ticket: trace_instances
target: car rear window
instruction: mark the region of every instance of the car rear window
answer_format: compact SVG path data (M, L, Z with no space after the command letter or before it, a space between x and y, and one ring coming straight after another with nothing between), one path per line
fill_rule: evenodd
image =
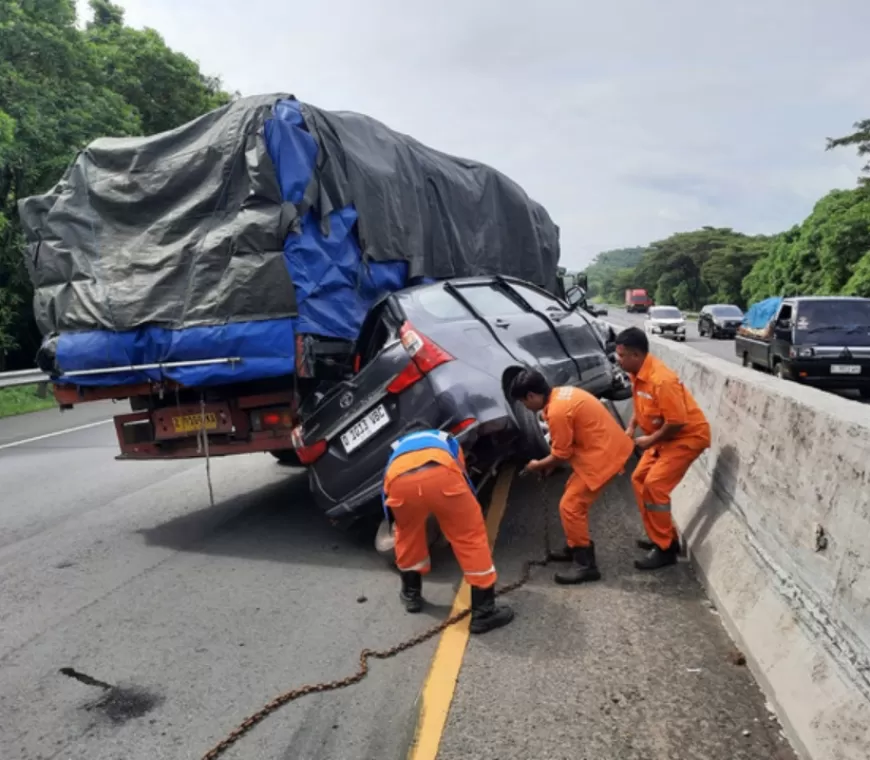
M729 306L719 306L711 307L710 312L715 316L729 318L742 318L743 314L739 307L727 305Z
M449 321L469 319L474 317L463 304L441 286L432 286L409 292L401 295L400 300L403 308L415 311L422 311L429 316L438 320Z
M523 308L507 294L489 285L479 286L461 287L461 294L482 317L497 317L520 313L525 313Z

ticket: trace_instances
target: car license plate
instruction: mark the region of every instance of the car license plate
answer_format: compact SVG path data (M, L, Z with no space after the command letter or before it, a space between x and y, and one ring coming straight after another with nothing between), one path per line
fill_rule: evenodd
M861 369L860 365L831 365L831 374L841 374L856 375L861 373Z
M202 430L216 430L218 426L218 421L216 413L208 412L204 416L204 422L202 414L191 414L172 417L172 421L173 429L176 434L185 434L195 432Z
M345 451L349 454L361 446L383 428L389 425L390 419L383 405L379 405L357 421L354 425L341 435L341 441Z

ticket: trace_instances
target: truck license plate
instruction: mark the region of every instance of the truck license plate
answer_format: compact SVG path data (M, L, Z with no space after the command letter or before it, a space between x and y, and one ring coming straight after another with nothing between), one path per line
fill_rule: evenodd
M831 365L831 374L843 374L856 375L861 373L861 369L860 365Z
M202 430L216 430L218 426L217 414L208 411L204 416L204 421L202 414L191 414L172 417L173 432L177 434L183 434L195 432Z
M354 425L341 435L341 441L345 451L349 454L361 446L383 428L389 425L390 419L383 405L379 405L357 421Z

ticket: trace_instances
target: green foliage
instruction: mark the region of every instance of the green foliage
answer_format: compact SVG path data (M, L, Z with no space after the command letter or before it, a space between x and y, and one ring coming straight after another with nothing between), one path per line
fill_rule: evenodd
M38 386L34 385L0 389L0 418L56 407L56 402L51 394L40 395Z
M107 0L91 0L93 19L85 29L77 28L74 0L0 0L0 352L19 348L24 352L20 364L29 365L38 342L30 310L31 292L21 253L23 247L16 209L18 199L48 190L60 179L74 155L96 137L146 134L170 129L228 101L230 96L221 90L219 80L204 77L195 62L168 48L155 30L137 30L123 26L123 10Z
M832 139L828 139L827 148L829 150L840 147L850 146L855 146L859 156L863 156L870 155L870 119L866 119L855 123L852 127L856 130L848 135L840 138ZM858 180L862 185L870 185L870 177L863 177ZM870 161L862 167L864 172L870 174Z
M645 248L635 247L601 252L585 271L588 278L590 297L609 302L622 302L625 289L632 287L632 273L644 254Z

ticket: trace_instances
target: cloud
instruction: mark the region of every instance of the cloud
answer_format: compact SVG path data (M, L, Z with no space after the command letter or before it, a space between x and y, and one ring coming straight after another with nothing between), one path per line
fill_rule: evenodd
M718 4L684 0L630 0L609 4L577 0L541 0L533 4L516 0L446 0L432 5L393 0L333 0L328 4L251 0L115 0L126 9L129 24L156 27L171 45L199 61L207 73L221 75L228 86L248 94L285 90L322 107L362 111L441 150L484 161L509 174L545 205L562 230L563 260L579 267L601 250L644 243L705 224L728 226L752 233L772 233L789 227L809 213L816 199L834 186L853 186L861 163L847 151L825 152L825 138L845 134L855 120L869 117L870 63L863 36L870 23L870 3L860 0L795 3L791 0L735 0Z

